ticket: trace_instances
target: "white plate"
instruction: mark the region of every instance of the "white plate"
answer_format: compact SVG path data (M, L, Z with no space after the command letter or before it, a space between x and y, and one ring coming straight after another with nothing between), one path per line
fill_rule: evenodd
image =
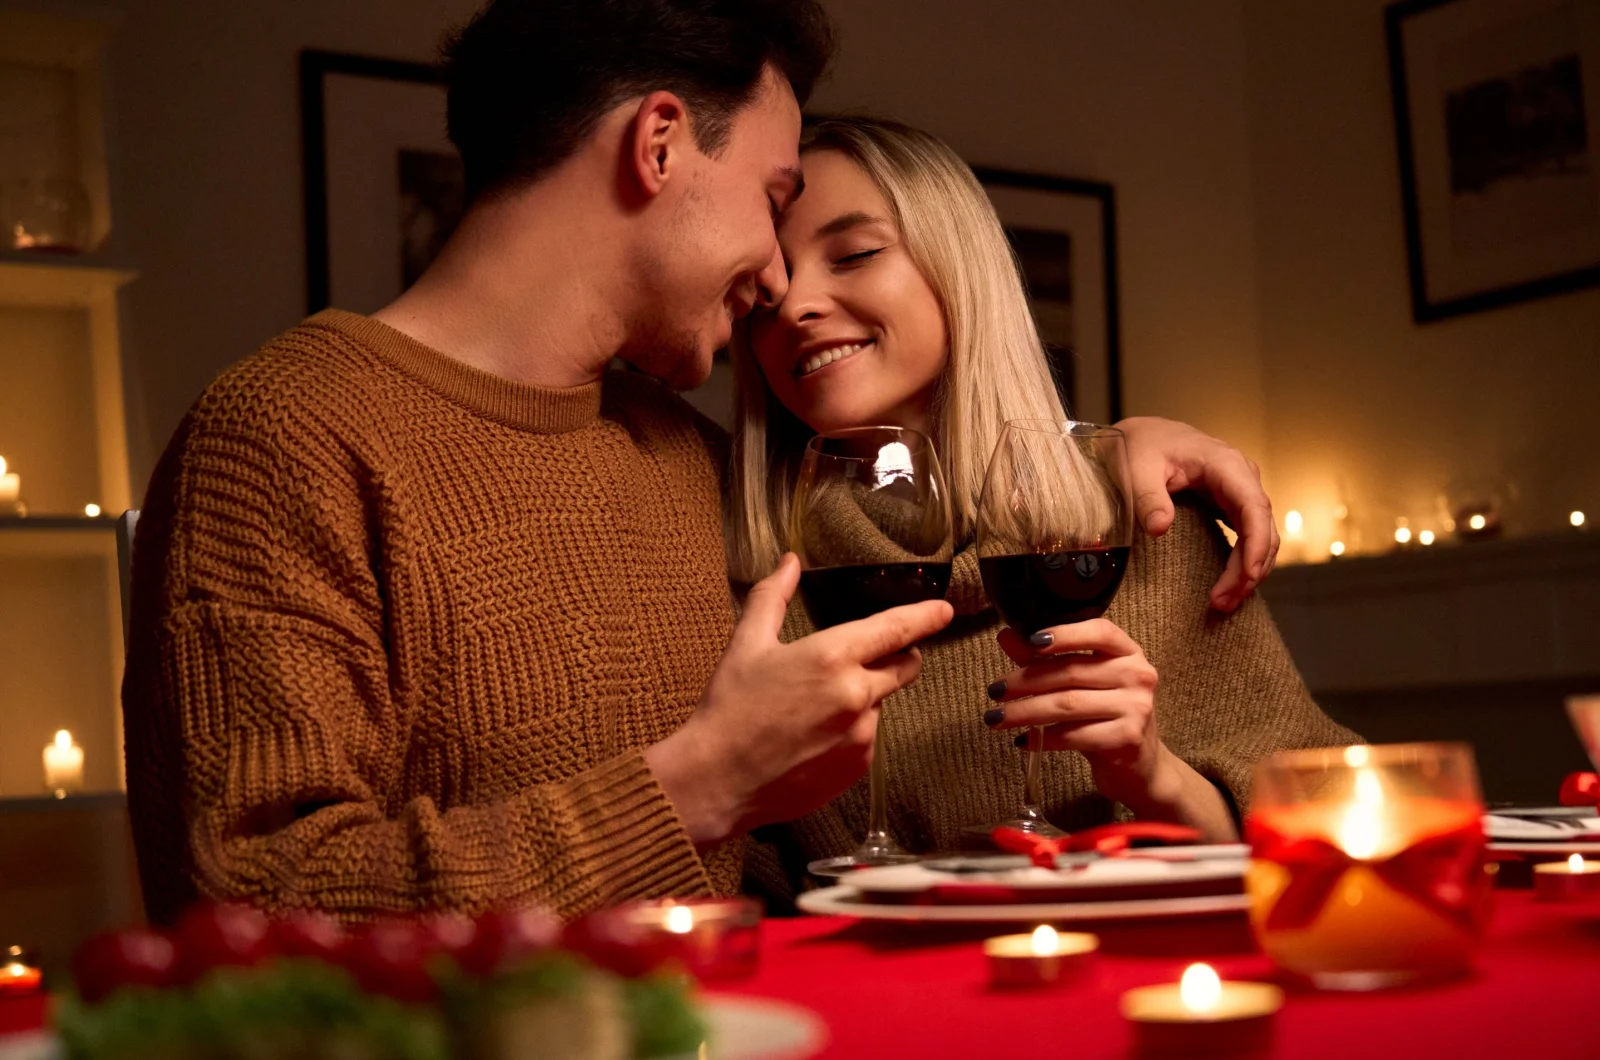
M1486 848L1492 853L1534 854L1556 857L1566 857L1576 853L1587 857L1600 855L1600 841L1589 840L1569 842L1549 841L1527 842L1490 842Z
M827 1028L821 1017L807 1008L769 999L714 994L702 996L703 1014L710 1028L711 1044L707 1056L712 1060L798 1060L814 1056L822 1050L828 1038Z
M1113 887L1133 890L1214 881L1218 883L1242 879L1249 863L1246 857L1209 858L1205 860L1181 861L1153 858L1131 857L1099 859L1072 869L1050 869L1029 865L985 871L943 871L921 863L857 870L848 877L848 886L863 892L905 894L921 893L936 887L1007 887L1022 891L1034 890L1065 891Z
M1505 810L1484 815L1483 822L1486 835L1493 841L1520 843L1533 842L1547 842L1560 843L1574 840L1596 842L1595 833L1600 832L1600 820L1593 807L1573 808L1557 807L1520 810Z
M977 923L1002 922L1069 922L1173 918L1240 913L1248 908L1248 896L1241 894L1125 901L984 905L943 905L935 906L874 903L865 900L855 887L838 886L806 892L796 900L801 911L816 915L838 915L874 920L913 922Z

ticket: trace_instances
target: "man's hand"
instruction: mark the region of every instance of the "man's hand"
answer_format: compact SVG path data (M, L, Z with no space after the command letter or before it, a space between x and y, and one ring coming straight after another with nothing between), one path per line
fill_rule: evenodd
M750 590L742 618L694 714L676 733L645 751L646 759L698 846L705 847L762 824L799 818L840 794L865 772L870 762L881 700L917 678L922 658L912 645L944 628L954 615L951 606L940 600L895 608L862 620L833 627L786 645L777 640L787 607L799 581L799 561L787 554L775 572Z
M1262 486L1258 465L1237 449L1186 424L1155 417L1132 417L1116 424L1127 434L1135 508L1142 527L1153 536L1159 536L1169 528L1175 515L1171 494L1189 490L1204 492L1221 511L1226 522L1238 532L1239 539L1210 597L1212 607L1228 613L1238 608L1273 569L1280 542L1269 499Z

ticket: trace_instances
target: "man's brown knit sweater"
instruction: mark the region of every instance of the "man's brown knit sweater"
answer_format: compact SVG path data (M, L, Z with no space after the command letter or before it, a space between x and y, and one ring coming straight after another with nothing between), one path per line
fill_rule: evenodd
M280 907L315 905L349 918L420 908L478 909L505 900L539 900L566 915L624 898L736 890L743 842L727 844L702 860L640 753L687 719L732 631L732 618L719 525L721 437L679 400L643 377L614 374L598 384L558 392L519 385L466 367L367 317L327 310L291 330L218 378L187 416L158 466L137 531L132 647L124 690L129 797L146 900L154 920L167 920L198 893Z
M1253 596L1231 617L1208 610L1208 590L1221 574L1226 547L1217 528L1194 509L1180 505L1172 528L1160 539L1138 536L1124 583L1106 616L1135 639L1161 677L1155 700L1158 730L1172 752L1227 790L1241 811L1248 806L1252 765L1275 750L1356 743L1360 737L1330 720L1311 699L1262 599ZM983 591L975 547L958 552L947 597L958 614L943 634L921 645L924 662L919 680L884 701L878 732L887 753L890 830L913 852L957 850L972 843L962 828L995 822L1018 813L1023 795L1022 754L1012 744L1017 730L988 731L980 719L991 703L985 687L1015 667L995 641L1001 623ZM868 825L865 781L796 824L760 830L765 842L752 849L747 869L755 887L779 899L793 893L807 860L850 853ZM1096 793L1086 758L1072 751L1043 755L1044 811L1053 822L1071 831L1103 823L1124 811ZM791 606L783 638L789 641L812 630L799 598Z

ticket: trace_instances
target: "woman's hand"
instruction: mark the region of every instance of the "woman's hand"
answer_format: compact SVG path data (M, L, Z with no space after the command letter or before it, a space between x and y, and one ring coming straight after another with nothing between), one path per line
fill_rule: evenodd
M1198 828L1208 841L1232 841L1238 837L1229 812L1216 788L1168 749L1159 736L1154 710L1158 675L1138 644L1115 624L1103 618L1055 627L1035 635L1031 644L1008 627L999 632L999 644L1018 666L989 687L990 698L998 702L983 717L991 728L1027 728L1017 742L1031 750L1078 750L1089 762L1097 790L1124 805L1141 818L1174 821ZM1044 726L1042 746L1035 746L1034 726Z
M1141 525L1153 536L1159 536L1169 528L1175 515L1171 494L1189 490L1204 492L1221 511L1227 523L1239 533L1239 540L1210 596L1212 607L1228 613L1238 608L1273 569L1280 542L1269 499L1261 483L1259 467L1239 450L1186 424L1156 417L1133 417L1115 424L1127 434L1135 508Z

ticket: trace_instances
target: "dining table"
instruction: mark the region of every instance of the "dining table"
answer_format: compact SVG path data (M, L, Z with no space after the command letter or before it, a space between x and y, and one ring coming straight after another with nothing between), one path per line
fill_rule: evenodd
M760 964L752 978L715 987L720 992L785 1001L814 1011L828 1027L821 1057L907 1057L1084 1058L1137 1056L1135 1037L1118 1004L1123 993L1135 987L1176 982L1188 964L1204 960L1226 979L1277 982L1287 993L1264 1056L1292 1058L1559 1058L1600 1058L1600 902L1540 902L1529 889L1502 888L1494 894L1494 907L1472 972L1451 980L1369 992L1333 992L1314 989L1282 978L1254 943L1244 914L1069 926L1097 933L1101 946L1082 973L1061 985L1023 989L991 987L982 947L983 937L1025 930L1014 925L943 925L873 921L834 916L769 919L764 922Z

